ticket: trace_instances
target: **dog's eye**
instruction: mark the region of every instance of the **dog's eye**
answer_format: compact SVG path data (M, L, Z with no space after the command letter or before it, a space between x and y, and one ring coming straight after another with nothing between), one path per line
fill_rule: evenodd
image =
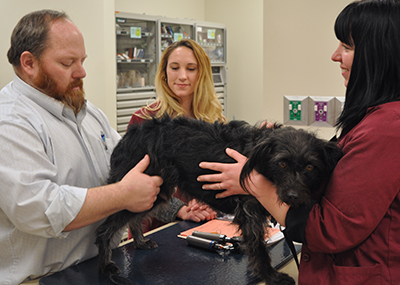
M286 162L279 162L279 166L282 168L285 168L287 166Z
M313 170L314 167L315 166L310 164L306 166L306 169L309 171Z

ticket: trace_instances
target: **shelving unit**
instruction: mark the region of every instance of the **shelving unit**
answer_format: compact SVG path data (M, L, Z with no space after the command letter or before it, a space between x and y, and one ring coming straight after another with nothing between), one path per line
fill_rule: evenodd
M198 22L196 25L196 41L201 45L208 55L210 59L211 63L222 64L226 64L226 49L227 35L225 26L217 23Z
M178 19L120 12L116 12L116 58L117 72L116 77L117 117L117 130L121 135L125 133L132 114L142 107L154 101L157 96L154 84L157 67L161 59L163 51L174 42L186 38L194 39L199 43L210 57L215 88L226 115L227 101L226 30L225 26L217 23L197 22L192 20Z
M205 22L196 22L195 27L196 42L205 50L211 61L213 78L215 89L220 102L224 109L224 114L226 117L227 103L227 75L228 71L227 64L227 51L226 47L227 39L227 30L224 24Z
M157 18L143 15L136 15L133 17L128 13L116 13L116 55L117 73L116 77L117 87L117 131L122 135L125 133L130 119L133 113L156 98L155 88L154 83L157 66Z
M174 42L184 39L194 39L194 22L187 20L174 19L163 17L158 20L158 30L160 31L159 42L159 48L158 46L159 51L158 62L160 62L162 55L163 51L170 45Z

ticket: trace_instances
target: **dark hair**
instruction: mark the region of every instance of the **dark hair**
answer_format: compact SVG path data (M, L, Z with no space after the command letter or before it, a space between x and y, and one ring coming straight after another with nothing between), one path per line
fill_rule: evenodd
M337 128L351 128L361 121L365 115L368 108L392 101L398 101L400 98L400 0L366 0L364 1L356 1L348 5L338 16L335 23L335 34L340 41L354 48L354 57L353 61L346 93L346 98L343 110L336 124Z
M68 17L65 13L51 10L39 10L25 15L17 24L12 33L11 40L11 46L7 53L8 61L15 67L20 67L20 56L24 51L28 51L33 54L39 60L46 47L47 40L51 22L60 19L68 19Z

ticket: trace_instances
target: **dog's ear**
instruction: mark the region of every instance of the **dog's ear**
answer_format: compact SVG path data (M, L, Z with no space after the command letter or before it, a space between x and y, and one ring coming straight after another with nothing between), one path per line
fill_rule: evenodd
M243 189L248 193L248 189L246 185L246 181L252 171L255 170L262 174L269 172L266 168L268 168L268 161L274 148L272 140L268 138L268 139L256 145L250 153L247 161L243 167L240 176L240 184Z
M338 145L334 142L330 142L324 141L322 145L321 144L321 149L320 153L322 156L323 161L325 162L325 166L324 168L327 174L329 175L334 169L339 160L342 158L343 154L341 150Z

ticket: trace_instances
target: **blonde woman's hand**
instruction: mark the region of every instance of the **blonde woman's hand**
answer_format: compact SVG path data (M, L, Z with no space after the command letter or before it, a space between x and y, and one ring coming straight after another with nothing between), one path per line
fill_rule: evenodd
M194 200L189 201L188 205L181 208L178 213L177 216L183 220L191 220L197 222L203 221L206 220L211 220L215 218L216 218L217 214L214 210L207 205L196 200L197 199L192 199Z

